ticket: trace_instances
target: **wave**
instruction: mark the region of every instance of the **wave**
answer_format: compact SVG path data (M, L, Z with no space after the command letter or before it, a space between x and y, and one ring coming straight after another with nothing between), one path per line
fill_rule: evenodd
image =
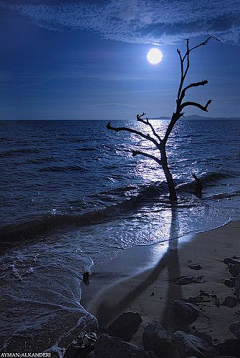
M218 181L222 179L228 179L226 178L236 177L236 174L234 173L227 173L211 172L206 174L201 177L200 176L200 180L204 183L208 183L214 181Z
M180 139L185 138L196 138L204 136L201 134L187 134L185 135L181 135Z
M47 157L45 158L38 158L26 161L26 163L31 164L37 164L48 163L58 160L52 157Z
M94 151L97 149L95 148L77 148L77 151Z
M40 149L36 148L23 148L21 149L5 151L0 153L0 157L5 158L5 157L9 157L19 155L26 155L36 153L40 153L41 151Z
M109 194L107 195L112 194L122 194L130 191L139 189L140 188L135 185L129 185L125 187L120 187L110 190L101 192L100 195L103 194Z
M86 170L83 167L76 165L73 166L63 166L65 167L57 166L47 167L39 169L40 172L65 172L74 171L78 171L82 172Z
M209 172L211 173L207 173L201 176L199 176L200 181L201 179L202 184L212 183L213 182L217 182L223 179L233 178L238 176L238 174L233 172L229 173ZM190 181L192 182L183 183L179 183L181 184L177 185L177 188L184 191L187 190L192 190L195 186L196 182L194 181Z
M154 185L154 184L140 190L138 194L120 202L106 207L102 209L96 210L78 215L64 215L66 214L59 215L55 214L43 216L36 220L34 220L20 224L3 227L0 231L0 241L5 245L13 241L18 241L24 239L33 238L44 233L57 229L63 229L70 226L76 226L78 227L92 225L100 223L107 219L112 219L116 217L120 214L129 211L134 210L140 207L144 204L152 202L155 198L167 193L167 188L165 183L159 186Z
M224 193L216 194L210 197L210 199L215 200L233 198L239 196L240 196L240 191L235 191L237 192L229 193Z
M59 229L67 229L71 226L79 227L93 225L117 218L121 215L140 208L145 205L154 205L158 201L160 208L170 207L171 203L168 198L168 191L166 182L159 182L143 187L131 186L121 187L108 191L104 191L98 194L95 194L94 199L99 199L103 195L107 195L111 198L113 195L118 197L118 201L124 193L126 199L119 201L96 210L77 215L59 214L44 215L38 219L23 223L4 227L0 231L0 240L6 245L10 244L14 241L18 241L24 239L32 239L39 235ZM201 181L205 183L220 180L234 175L213 172L200 177ZM195 204L194 198L189 202L181 197L178 203L178 207L182 209L191 206L198 205L198 200ZM193 189L195 185L194 181L187 183L180 183L176 186L179 191L188 191ZM50 170L57 171L68 171L72 169L71 167L52 167L41 169L46 171ZM239 192L229 194L214 194L213 199L240 195ZM78 165L72 170L79 170Z
M70 138L68 139L70 143L78 143L89 142L89 138Z

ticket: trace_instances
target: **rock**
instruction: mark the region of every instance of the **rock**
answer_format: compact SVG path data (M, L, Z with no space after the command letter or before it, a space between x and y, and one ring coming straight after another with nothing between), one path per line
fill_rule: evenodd
M137 346L130 343L126 342L120 338L114 337L112 337L106 334L102 334L97 340L94 349L95 358L149 358L149 357L148 353L138 347Z
M232 288L235 286L235 280L232 276L230 279L226 279L225 278L224 283L227 287Z
M198 264L192 264L188 265L189 268L194 270L198 270L202 269L202 266Z
M84 274L83 272L83 280L84 284L88 285L89 283L89 272L85 272Z
M108 333L109 335L121 338L126 341L130 341L132 337L137 331L141 322L142 322L141 315L140 317L139 313L127 312L128 313L124 313L117 318L109 327Z
M199 316L199 310L197 306L191 303L187 302L183 299L176 299L178 300L174 300L173 305L175 314L182 320L187 323L190 324L194 322Z
M203 296L210 297L213 295L207 292L208 291L200 290L199 295Z
M208 334L204 332L196 331L195 330L194 335L195 335L201 338L211 346L213 346L213 342L212 337Z
M238 303L238 299L236 297L232 296L227 296L224 301L223 304L224 305L230 308L234 308Z
M176 345L180 354L180 358L184 358L192 355L197 357L198 358L210 358L215 356L215 351L213 347L213 345L211 345L201 338L195 335L186 333L182 331L175 331L173 334L173 338Z
M175 279L174 280L175 283L181 285L186 285L192 283L200 283L204 282L203 277L204 276L198 276L188 275L184 275L186 276L181 276Z
M186 299L184 299L184 301L195 305L199 303L202 303L204 301L203 297L199 295L199 296L194 297L190 297Z
M216 354L219 355L227 356L228 355L233 356L240 357L240 347L239 340L234 338L231 338L218 343L214 345L215 351L216 349Z
M82 337L77 338L76 341L75 341L68 346L64 355L64 358L73 358L77 357L78 358L86 356L89 353L94 349L94 345L96 341L97 337L96 333L94 332L89 332L91 333L87 333Z
M153 322L147 325L144 330L142 338L143 342L144 349L147 351L152 351L156 353L158 357L164 356L165 352L170 346L170 344L168 340L168 334L166 331L158 321L153 321Z
M240 261L232 258L225 258L223 262L227 265L229 264L233 264L240 265Z
M238 323L234 323L230 325L229 330L238 338L236 339L240 339L240 322L236 322ZM240 346L240 343L239 344Z
M64 353L64 358L73 358L82 357L86 354L93 350L93 347L88 348L90 349L85 349L83 350L80 345L79 347L77 344L71 343L66 350L65 355Z
M235 292L236 296L240 302L240 274L238 274L238 275L235 279Z
M228 269L232 276L235 277L239 274L240 274L240 265L238 264L233 264L229 263L228 265Z

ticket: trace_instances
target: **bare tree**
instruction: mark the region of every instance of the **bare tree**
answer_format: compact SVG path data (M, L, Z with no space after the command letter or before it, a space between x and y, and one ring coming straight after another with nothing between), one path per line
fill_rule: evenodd
M180 60L181 75L176 102L176 109L172 116L165 133L164 136L160 136L156 131L154 127L150 122L148 118L143 118L147 113L142 113L141 115L137 115L137 120L147 126L151 130L151 135L142 132L131 128L123 127L112 127L109 121L106 128L117 132L122 131L127 131L145 139L153 144L158 151L158 155L156 156L144 151L136 150L132 151L132 155L135 156L140 155L153 160L159 164L163 169L168 186L170 196L170 200L176 201L177 197L176 193L175 186L171 172L169 168L166 150L166 145L169 137L176 123L184 114L183 110L187 107L196 107L203 111L207 112L208 107L212 100L208 101L205 106L193 101L188 101L184 102L185 95L189 89L205 85L209 82L206 80L192 83L186 86L185 85L186 78L190 67L190 55L192 51L202 46L206 45L213 36L209 36L205 41L191 48L189 45L189 39L186 40L186 49L183 55L178 48L177 50Z

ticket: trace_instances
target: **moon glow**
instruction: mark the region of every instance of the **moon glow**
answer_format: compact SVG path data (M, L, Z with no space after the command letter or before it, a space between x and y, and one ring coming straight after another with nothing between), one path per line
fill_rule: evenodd
M159 51L161 50L157 48L154 48L150 49L147 55L147 58L148 62L154 65L155 65L161 62L163 57L163 55L161 51Z

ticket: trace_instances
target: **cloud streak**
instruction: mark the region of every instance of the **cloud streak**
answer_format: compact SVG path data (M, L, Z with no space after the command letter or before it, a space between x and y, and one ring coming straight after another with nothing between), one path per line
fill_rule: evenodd
M93 31L99 33L102 38L133 43L156 43L169 44L178 42L188 37L194 37L204 35L217 35L224 41L235 44L240 44L240 4L239 0L162 0L122 0L98 1L69 2L46 5L40 3L30 4L21 4L21 0L16 3L0 1L0 6L6 8L14 10L28 18L36 25L52 31L63 31L67 29Z

